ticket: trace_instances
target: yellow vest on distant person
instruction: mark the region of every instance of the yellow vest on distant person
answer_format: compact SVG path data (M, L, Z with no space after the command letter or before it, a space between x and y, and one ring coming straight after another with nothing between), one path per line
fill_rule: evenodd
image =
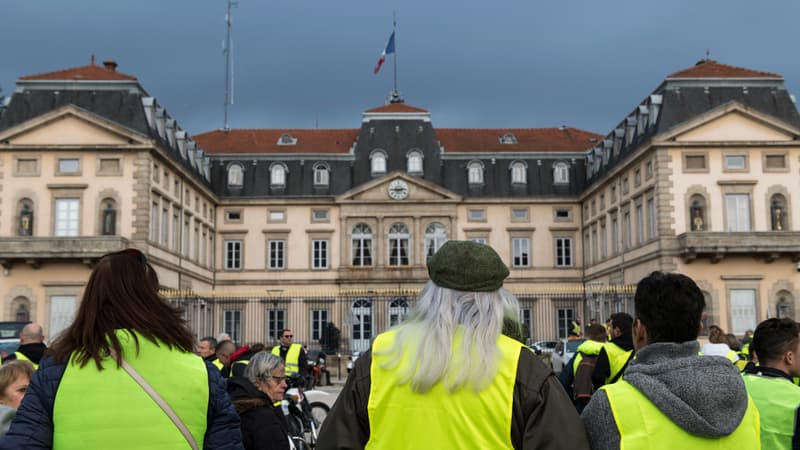
M620 450L664 450L683 449L700 450L761 449L759 422L759 413L752 399L748 395L748 405L744 417L736 430L730 435L718 438L709 438L692 435L677 425L636 388L624 379L615 383L601 387L606 393L620 437Z
M743 377L747 390L759 411L762 448L781 450L782 449L791 450L793 437L795 429L795 419L797 410L800 405L800 388L787 379L775 377L766 377L753 374L745 374Z
M285 375L290 376L299 373L299 358L302 347L300 344L293 343L290 346L286 354L285 365ZM271 353L276 356L280 356L280 345L274 346Z
M608 358L610 371L608 376L604 382L604 384L608 384L612 382L623 369L633 353L633 350L625 350L614 342L606 342L604 345Z
M38 370L39 365L28 358L27 356L20 352L15 352L15 357L16 355L17 360L26 361L30 362L34 367L35 370Z
M408 383L398 385L397 375L398 368L386 369L381 367L391 356L379 354L390 347L396 337L396 331L392 330L378 336L373 345L370 391L367 409L368 413L370 435L366 446L367 450L404 448L423 449L439 449L492 450L513 449L511 438L511 421L514 386L522 343L502 335L498 337L497 343L501 356L498 362L497 374L486 388L476 393L472 387L463 387L453 392L448 392L440 381L424 394L412 391ZM460 333L457 333L451 354L451 364L459 367ZM409 355L407 350L401 359L399 367L409 364Z

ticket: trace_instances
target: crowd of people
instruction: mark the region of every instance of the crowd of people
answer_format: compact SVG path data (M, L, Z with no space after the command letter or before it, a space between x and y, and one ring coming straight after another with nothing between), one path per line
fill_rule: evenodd
M354 361L345 384L322 427L316 447L320 449L404 448L523 449L800 448L800 324L788 318L764 320L740 342L716 325L709 327L708 345L699 346L705 300L695 282L682 274L655 272L639 281L634 296L634 314L614 313L605 326L593 322L583 330L578 323L570 332L586 337L558 378L523 342L517 299L502 287L509 270L490 246L464 241L448 241L428 262L429 280L408 320L375 338L371 349ZM93 269L73 323L47 347L40 325L30 323L20 332L20 347L0 368L0 449L98 448L219 449L296 449L281 405L289 377L310 376L307 350L293 341L292 329L282 330L274 347L257 344L237 348L229 336L205 337L195 342L179 311L158 295L158 277L141 251L130 249L104 256Z

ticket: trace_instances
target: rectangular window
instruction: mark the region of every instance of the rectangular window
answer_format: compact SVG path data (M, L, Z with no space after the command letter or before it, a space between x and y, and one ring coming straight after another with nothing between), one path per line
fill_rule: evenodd
M157 200L152 203L151 210L150 237L150 241L154 242L158 242L159 218L159 203Z
M55 228L54 233L56 237L73 237L79 235L80 199L74 198L55 199Z
M316 209L312 210L312 221L317 222L325 222L329 221L329 211L326 209Z
M267 335L275 339L278 339L279 333L286 328L285 318L286 318L286 310L269 310L267 319Z
M390 237L388 242L389 244L389 259L388 264L391 266L404 266L409 264L409 239L405 237Z
M642 181L641 178L641 173L640 169L636 169L634 172L634 186L636 187L640 186Z
M169 243L169 235L170 231L169 224L169 208L168 206L162 209L161 232L161 243L164 247L168 247Z
M58 163L58 170L59 174L76 174L80 172L80 160L76 158L59 158Z
M329 240L312 240L312 269L328 269L328 250Z
M277 222L282 223L286 221L286 214L284 210L270 210L269 213L269 222Z
M775 155L765 155L765 168L770 169L786 169L786 155L782 154L777 154Z
M269 259L268 268L277 270L278 269L285 269L285 240L268 240L269 255Z
M572 267L573 263L572 262L572 238L556 238L555 242L556 246L555 250L556 252L556 267Z
M530 238L512 238L512 247L513 251L512 258L512 267L530 267Z
M487 242L487 238L483 237L471 237L473 238L469 238L468 240L473 242L486 245L488 241Z
M186 215L184 221L182 245L182 254L188 257L189 250L190 228L190 216Z
M572 327L572 323L575 319L576 315L575 309L571 308L557 308L557 317L558 337L561 339L566 339Z
M469 218L468 216L469 221L485 221L486 217L485 216L485 210L481 209L470 209L468 215L469 213Z
M242 311L238 310L224 310L224 317L223 332L228 334L233 342L237 343L241 343L242 335L241 336L242 320Z
M98 173L101 174L118 174L121 172L121 168L120 159L116 158L102 158L99 160Z
M158 182L160 181L160 170L158 165L157 164L153 164L153 170L152 174L153 178L153 181Z
M179 230L180 224L179 215L177 214L173 214L172 231L172 242L173 246L172 247L174 251L179 251Z
M528 209L526 208L522 208L518 209L512 209L512 221L528 221Z
M629 185L628 178L626 177L624 177L622 181L622 194L627 194L629 190Z
M612 203L616 202L617 198L617 193L616 186L612 186L611 189L611 196L610 194L611 199L611 203Z
M595 262L599 261L599 254L598 249L599 245L596 225L593 225L591 231L591 262Z
M323 331L326 324L328 320L328 310L311 310L311 341L321 341L323 337Z
M612 235L611 237L612 241L611 246L612 250L612 254L617 254L619 251L619 225L618 220L615 215L612 219Z
M242 266L242 240L229 240L224 242L225 254L225 262L224 268L227 270L241 270Z
M49 334L56 336L73 323L77 309L77 297L74 295L52 295L50 298L50 323Z
M743 335L747 329L755 329L757 324L756 301L756 291L752 289L730 289L730 296L731 324L731 333L738 335Z
M652 161L648 161L645 165L645 178L648 179L652 178L653 174L653 165Z
M354 235L352 239L352 266L371 266L372 240L370 235L359 234L361 235Z
M644 218L642 205L640 203L636 205L635 209L637 224L637 244L641 244L644 240L644 232L645 228L644 223Z
M747 162L746 155L725 155L724 159L725 169L730 170L745 170L747 167Z
M727 227L727 231L735 232L750 231L750 199L748 194L725 194L726 203Z
M226 221L231 222L240 222L242 219L242 211L240 210L228 210L225 212L226 216Z
M629 250L632 246L632 230L630 212L626 211L623 215L624 228L625 238L625 248Z
M684 155L684 166L685 170L689 171L696 170L694 171L707 169L706 160L706 155L702 154L697 155Z
M25 158L18 158L17 161L17 175L34 175L38 174L38 159L32 158L31 159Z
M647 199L648 225L648 239L653 239L657 236L657 232L656 213L654 200L653 196Z
M196 262L200 260L200 244L199 246L200 238L200 228L199 223L200 223L197 219L195 222L193 238L193 258Z
M522 326L523 336L528 344L531 341L532 337L532 308L520 308L520 320Z
M607 256L607 233L606 226L605 222L601 222L600 227L599 235L600 243L600 258L604 260Z
M556 209L555 212L555 220L558 221L567 221L571 220L571 210L569 209Z

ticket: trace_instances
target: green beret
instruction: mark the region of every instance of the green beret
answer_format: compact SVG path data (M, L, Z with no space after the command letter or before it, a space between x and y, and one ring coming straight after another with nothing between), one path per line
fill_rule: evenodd
M428 261L427 266L430 279L439 286L461 291L482 292L495 291L502 287L503 281L509 274L509 270L499 256L490 246L469 241L462 241L452 240L445 243Z

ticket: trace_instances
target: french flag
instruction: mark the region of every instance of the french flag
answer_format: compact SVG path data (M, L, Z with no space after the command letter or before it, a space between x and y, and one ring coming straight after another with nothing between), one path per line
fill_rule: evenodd
M380 57L374 69L374 74L378 74L382 66L385 61L387 55L395 53L395 33L393 32L390 37L387 44Z

